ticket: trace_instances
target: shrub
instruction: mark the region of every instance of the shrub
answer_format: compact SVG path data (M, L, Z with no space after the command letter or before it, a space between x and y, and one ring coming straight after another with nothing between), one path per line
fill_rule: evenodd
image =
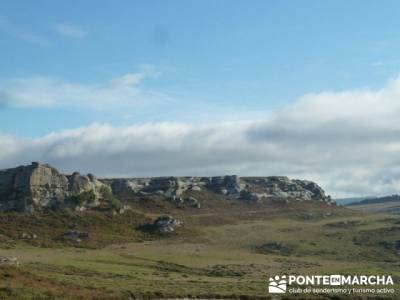
M103 185L100 189L100 191L101 197L103 202L111 208L116 210L120 209L122 205L121 204L119 199L113 195L111 190L108 188L104 186Z
M81 205L84 203L91 203L95 201L96 199L96 197L93 191L91 189L90 191L86 191L74 196L69 197L67 200L67 202L69 202L75 205Z

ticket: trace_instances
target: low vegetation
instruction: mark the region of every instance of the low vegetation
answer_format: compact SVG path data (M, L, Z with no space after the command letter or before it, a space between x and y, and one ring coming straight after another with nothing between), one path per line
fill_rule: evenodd
M70 203L74 205L75 206L81 205L85 203L89 203L87 204L93 203L96 199L96 197L93 191L91 190L89 191L85 191L77 195L72 196L67 199L66 198L66 203Z
M142 214L129 211L124 214L114 214L111 212L89 211L85 212L50 212L30 214L14 213L2 213L0 225L0 240L4 240L0 247L17 248L22 244L28 244L41 247L58 247L69 246L89 248L99 248L111 244L137 241L143 238L139 231L134 229L141 224L149 221L150 219ZM60 238L70 231L80 231L89 233L89 238L81 241L77 243L72 240L67 240ZM24 238L24 233L28 236L37 236L34 238Z
M124 299L185 298L272 299L266 291L266 283L270 275L281 274L391 274L398 290L400 277L399 255L396 251L396 244L399 239L399 219L385 215L373 215L318 203L256 203L251 205L234 201L222 206L217 199L199 209L181 209L154 199L145 207L132 203L132 209L123 214L101 211L23 214L19 213L1 213L0 232L0 255L18 257L20 266L0 266L0 299ZM138 229L144 224L150 224L161 214L172 215L182 221L183 227L173 234L163 235L152 234ZM365 299L356 294L348 297L333 295L313 295L308 299ZM89 234L80 241L59 238L68 232ZM398 299L398 293L380 299ZM305 299L301 294L294 298Z
M107 208L114 210L118 210L121 209L122 205L120 201L117 197L113 195L113 194L109 187L103 186L100 188L101 200L104 207Z

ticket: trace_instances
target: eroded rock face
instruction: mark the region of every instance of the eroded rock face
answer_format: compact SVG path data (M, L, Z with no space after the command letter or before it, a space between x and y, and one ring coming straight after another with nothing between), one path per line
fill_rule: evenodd
M98 198L99 196L99 190L104 184L99 181L92 175L82 175L75 173L70 176L66 176L62 174L55 168L47 164L41 164L34 162L30 165L0 171L0 211L9 211L13 210L18 211L30 212L47 209L55 209L65 206L65 201L68 197L78 195L83 192L92 190Z
M46 164L42 165L38 163L32 163L31 165L18 167L13 169L9 169L0 171L0 210L34 211L37 207L54 207L60 204L64 200L68 193L68 181L67 177L61 174L54 168Z
M144 188L145 193L146 192L155 192L159 194L160 195L165 195L166 197L179 196L181 192L180 186L181 184L178 178L176 177L160 177L158 178L154 178L149 182L148 186Z
M330 197L326 195L322 188L313 182L304 180L293 179L283 176L257 177L239 177L235 175L227 176L203 177L163 177L144 179L109 179L105 181L112 186L113 192L117 195L129 195L133 197L136 195L153 195L162 196L173 203L180 205L190 201L184 192L200 192L206 189L222 195L228 199L239 199L244 201L255 202L265 199L270 199L286 201L309 201L313 200L318 201L331 202Z
M101 197L100 193L101 187L106 186L93 175L94 174L82 175L78 172L74 172L71 176L67 176L69 185L68 187L69 195L78 195L83 192L92 191L95 193L97 199Z
M224 176L212 177L208 185L211 189L217 192L227 195L235 195L239 194L241 190L239 177L236 175L227 175L229 176Z
M282 176L258 177L239 177L235 175L207 177L167 177L145 178L97 179L93 174L83 175L76 172L71 175L64 175L48 164L31 163L33 164L5 170L0 170L0 211L8 211L12 210L30 212L48 209L59 209L74 205L73 210L82 211L99 206L105 187L110 195L121 198L132 199L139 197L155 196L166 200L180 207L200 208L202 203L197 199L202 199L201 192L211 192L219 194L227 200L235 199L250 202L256 202L268 199L283 201L322 201L330 203L331 199L316 183L304 180L292 179Z
M291 200L308 201L313 200L320 201L331 202L331 198L325 194L322 188L315 183L310 181L294 179L290 179L284 176L273 176L269 177L250 177L242 178L245 185L245 190L251 192L253 196L258 199L265 198L269 198L287 200Z

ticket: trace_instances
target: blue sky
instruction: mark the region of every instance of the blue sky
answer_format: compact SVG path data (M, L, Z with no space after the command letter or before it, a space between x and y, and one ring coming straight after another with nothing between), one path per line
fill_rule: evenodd
M0 167L8 167L33 160L49 161L67 172L77 169L105 176L202 175L233 173L241 175L286 175L317 180L333 195L364 195L400 192L400 174L396 152L400 147L398 122L400 87L399 72L400 62L399 1L89 1L10 1L2 0L0 14Z
M396 1L319 1L100 1L3 1L0 16L0 44L2 56L0 63L0 80L41 76L82 84L98 84L129 73L139 72L144 65L150 66L160 74L155 78L148 78L141 83L141 88L156 90L173 98L174 104L163 108L153 107L150 111L136 112L130 117L120 117L120 112L97 112L64 108L49 109L40 107L29 108L7 107L0 112L0 127L3 132L25 136L38 136L64 127L83 126L93 122L122 123L196 118L196 109L187 109L194 103L212 104L238 111L266 111L278 108L309 92L366 87L378 87L398 73L400 45L400 38L397 32L400 22L397 14L400 4ZM72 27L72 33L58 31L56 26Z

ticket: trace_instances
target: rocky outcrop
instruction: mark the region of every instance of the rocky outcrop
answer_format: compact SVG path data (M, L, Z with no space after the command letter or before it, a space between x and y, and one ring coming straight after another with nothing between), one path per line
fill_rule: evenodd
M145 186L142 184L138 185L137 183L126 179L117 179L113 180L108 180L108 184L110 184L113 193L117 195L128 195L132 193L138 192L140 189L140 187Z
M230 176L225 176L211 177L207 186L218 193L221 193L225 195L235 195L239 194L241 190L239 177L236 175L228 175Z
M163 195L168 198L179 197L186 191L190 190L193 191L200 191L202 187L206 185L206 182L204 182L198 177L155 177L157 178L152 178L147 181L142 179L135 184L131 182L135 179L128 179L131 185L135 185L142 193Z
M30 165L0 171L0 211L7 211L11 210L29 212L51 209L71 208L78 211L82 211L100 206L102 200L107 199L112 202L122 198L130 200L135 198L152 196L164 199L180 207L201 208L202 192L210 192L218 194L227 200L239 200L249 202L256 202L268 199L288 202L293 201L323 201L331 204L331 198L326 195L322 188L313 182L304 180L292 179L282 176L258 177L240 177L236 175L205 177L166 177L144 178L98 179L92 174L82 175L77 172L70 175L63 175L50 165L35 162ZM122 208L114 203L111 207Z
M331 202L331 198L325 194L322 188L315 183L310 181L294 179L290 179L284 176L272 176L268 177L247 177L242 179L245 186L245 190L251 193L255 199L267 198L287 200L291 200L308 201L313 200L320 201Z
M71 175L67 176L69 184L68 188L70 193L75 195L85 191L89 191L92 190L96 192L98 192L100 188L103 184L95 178L95 176L91 174L86 175L82 175L78 172L75 172Z
M75 173L69 176L62 175L57 169L49 165L34 162L30 165L0 171L0 211L8 211L12 210L30 212L47 209L57 209L65 206L68 198L72 196L76 196L84 192L93 191L95 200L100 199L100 188L105 185L92 175L82 175Z
M34 233L29 233L23 232L20 234L20 238L24 240L33 240L38 238L38 236Z
M155 220L153 224L154 230L160 233L171 233L175 231L178 226L179 228L182 224L181 221L169 215L164 215L159 217Z
M63 201L67 195L69 183L67 177L61 174L54 168L46 164L42 165L38 163L33 163L28 166L21 166L13 169L9 169L0 171L0 210L34 211L38 207L54 207Z
M256 247L256 251L263 254L272 254L289 255L295 250L294 246L286 244L279 242L271 242Z
M89 233L75 230L71 230L63 235L61 239L68 240L79 243L83 241L81 240L85 240L89 238Z
M330 197L326 195L322 188L313 182L304 180L292 179L282 176L258 177L239 177L235 175L229 175L227 176L203 177L162 177L146 179L125 179L105 180L112 186L113 192L117 195L130 195L132 197L139 195L145 196L152 195L162 196L174 203L180 206L194 201L184 195L191 192L201 192L205 189L221 195L228 199L239 199L245 201L256 202L265 199L288 201L296 200L301 201L309 201L313 200L318 201L331 202ZM191 206L197 206L198 201Z
M82 203L80 203L79 210L85 210L88 208L92 208L96 207L100 205L100 201L103 197L102 192L102 188L109 189L110 188L97 179L93 174L83 175L75 171L72 175L67 176L69 184L68 189L68 194L70 197L73 196L81 195L89 192L93 194L91 201L85 201Z
M177 177L161 177L159 178L153 178L148 184L148 185L143 188L143 191L146 192L151 193L156 192L161 195L165 195L167 197L178 196L180 195L182 190L181 185L182 185L180 181Z
M177 207L183 207L181 208L188 207L197 208L201 208L201 204L199 200L194 197L191 196L187 197L178 197L174 195L170 198L168 198L166 199L172 203L176 204Z

